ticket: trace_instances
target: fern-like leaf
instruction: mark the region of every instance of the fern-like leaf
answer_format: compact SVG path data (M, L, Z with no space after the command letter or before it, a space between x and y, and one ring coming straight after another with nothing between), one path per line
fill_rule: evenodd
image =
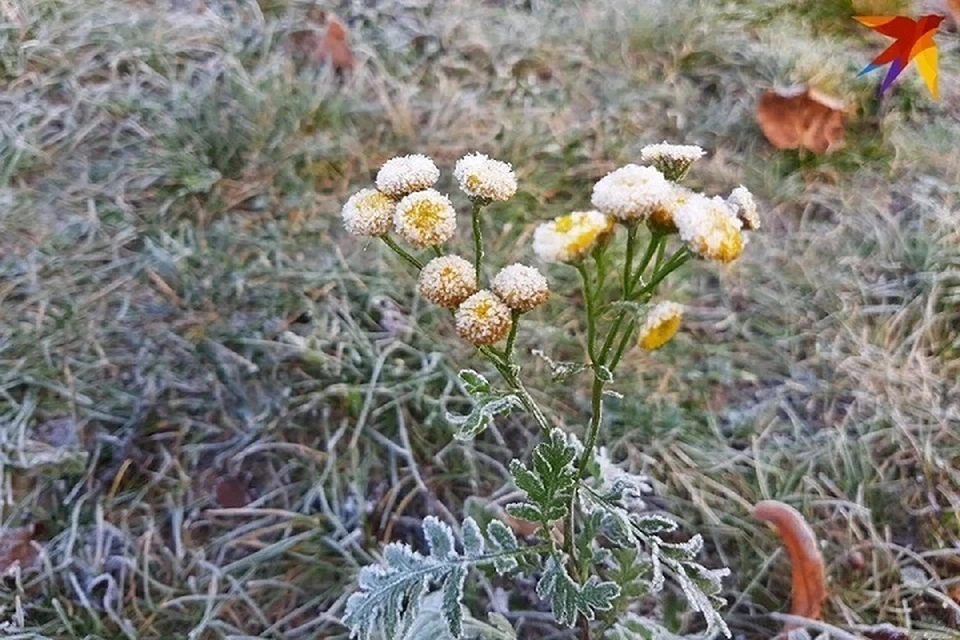
M521 549L511 531L496 520L488 529L492 555L484 555L484 540L477 523L468 517L462 525L464 554L458 553L451 528L432 516L424 520L423 527L430 553L426 557L402 543L391 543L384 548L384 564L364 567L358 575L358 591L348 599L343 623L350 628L350 637L368 640L379 630L388 638L402 638L418 614L424 598L434 585L440 585L441 611L447 630L452 637L459 638L464 628L462 602L465 579L471 565L494 563L498 570L517 567L517 560L511 555Z
M512 409L522 409L523 405L518 396L510 392L495 390L484 376L472 370L467 369L459 371L459 377L463 390L473 399L474 404L470 412L465 415L446 414L447 421L456 428L454 437L459 440L471 440L488 428L496 416L508 414Z
M587 620L594 620L596 611L610 610L621 590L614 582L603 582L595 576L591 576L585 584L579 585L568 575L561 559L552 555L547 561L544 571L537 585L536 590L539 597L550 602L555 619L561 624L572 627L576 624L578 613L584 615Z
M575 436L566 434L558 429L553 429L544 440L534 449L532 469L515 459L510 463L510 471L516 485L526 493L527 501L506 506L510 514L525 520L538 521L546 527L549 523L564 517L568 513L570 498L578 480L575 462L581 447Z

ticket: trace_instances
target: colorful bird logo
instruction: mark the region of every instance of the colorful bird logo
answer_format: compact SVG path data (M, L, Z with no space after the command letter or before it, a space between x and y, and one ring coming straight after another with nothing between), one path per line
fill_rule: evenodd
M930 14L915 20L902 16L855 16L856 20L877 32L897 39L894 43L880 54L865 68L859 73L858 77L887 64L892 63L878 93L883 94L912 60L916 60L918 70L935 100L939 99L938 82L938 49L933 37L945 16Z

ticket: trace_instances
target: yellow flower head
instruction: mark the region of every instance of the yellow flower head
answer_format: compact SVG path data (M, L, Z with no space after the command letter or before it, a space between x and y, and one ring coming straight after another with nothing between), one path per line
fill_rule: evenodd
M443 243L452 237L456 228L456 213L448 197L432 189L427 189L406 196L397 204L394 220L395 228L398 234L415 246L422 248Z
M493 290L511 309L521 312L526 312L546 302L549 297L549 288L546 278L535 268L517 263L504 268L495 277L492 283Z
M475 269L468 261L457 255L448 255L435 258L426 264L420 274L418 281L418 291L422 297L435 304L449 308L456 307L473 294L477 292L477 285Z
M674 215L674 220L682 240L687 243L689 249L702 257L724 263L731 262L740 256L746 243L746 237L741 233L742 223L722 198L717 196L709 198L700 194L694 194L687 203L678 209Z
M678 331L682 319L683 307L675 302L662 302L655 306L647 316L639 332L638 343L641 348L648 350L654 350L658 349L671 340Z
M727 200L728 205L736 212L737 216L741 221L745 230L760 230L761 223L756 202L750 191L741 185L732 191Z
M675 213L684 205L689 202L694 192L678 185L672 185L669 195L653 210L648 219L648 225L651 229L663 233L675 233L677 229L674 219Z
M659 204L669 195L671 185L656 168L629 164L608 174L594 185L591 203L600 211L621 221L640 220L646 219Z
M396 201L381 192L374 189L366 188L356 193L348 199L342 210L342 218L345 230L354 235L365 236L380 236L386 234L390 229L396 207Z
M504 338L510 330L512 323L510 308L498 297L492 292L485 290L481 290L468 298L460 305L455 314L455 324L457 333L464 339L478 346L494 344Z
M534 233L533 248L538 257L545 262L575 262L585 257L599 243L606 239L615 226L613 219L597 211L577 211L557 218L552 221L541 224Z
M641 150L641 157L643 161L651 164L661 171L667 179L675 182L683 179L686 175L694 162L706 154L701 147L694 145L675 145L664 142L659 144L648 145Z
M473 199L491 202L496 201L506 201L516 193L518 185L512 166L508 163L492 159L483 154L475 153L466 155L457 161L453 174L463 191Z
M376 178L376 184L379 190L395 198L400 198L414 192L424 190L433 186L439 178L440 173L433 160L423 154L414 154L390 159L380 169Z

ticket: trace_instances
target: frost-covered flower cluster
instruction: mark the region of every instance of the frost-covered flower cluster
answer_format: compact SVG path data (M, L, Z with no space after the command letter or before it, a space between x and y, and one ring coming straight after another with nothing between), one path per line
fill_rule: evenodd
M414 154L390 159L382 166L377 175L376 180L377 188L382 192L394 198L401 198L412 193L433 187L439 178L440 174L439 170L431 158L421 154Z
M501 299L512 309L519 312L527 312L543 304L548 300L550 292L546 278L536 268L517 263L506 267L499 272L492 281L492 288Z
M701 147L694 145L675 145L664 142L659 144L647 145L641 151L641 160L651 164L663 173L671 181L678 182L685 177L694 163L706 154Z
M550 222L542 224L534 231L533 249L537 256L545 262L573 262L583 259L600 243L605 240L614 229L614 220L598 211L576 211L557 218Z
M688 247L701 257L724 263L731 262L740 256L747 241L746 237L741 231L743 224L731 207L719 196L709 197L696 193L690 200L676 211L674 220L682 240L686 242Z
M696 194L690 189L674 184L667 195L650 215L648 223L651 229L660 233L675 233L677 229L674 217L677 211L688 202Z
M455 315L456 332L464 339L478 346L495 344L506 337L511 327L511 312L509 307L495 294L487 290L482 290L466 299L458 308Z
M508 163L492 159L482 153L471 153L458 160L453 173L458 182L460 189L472 198L482 201L505 201L512 197L517 191L517 181L512 166Z
M431 302L440 306L451 308L455 308L472 295L477 292L477 281L473 265L463 258L456 255L445 255L434 259L425 265L420 274L418 281L418 291L421 296Z
M617 367L636 349L652 352L670 344L683 323L684 306L658 298L661 283L695 258L726 264L737 260L747 244L746 233L760 228L757 202L744 186L735 187L726 198L708 195L679 183L705 153L699 146L662 143L643 147L638 162L615 169L596 181L590 198L593 210L556 211L535 228L530 248L544 265L540 269L517 261L495 271L485 250L486 207L509 200L519 189L512 165L480 153L470 153L458 159L451 173L469 207L469 224L458 224L455 202L437 188L441 173L432 159L420 154L392 158L378 171L375 188L364 188L349 198L342 209L343 226L350 234L377 238L416 271L418 296L452 314L454 330L500 377L494 381L474 369L461 370L456 382L470 403L467 412L445 414L455 439L465 442L478 437L504 415L520 413L541 431L530 462L510 460L505 481L521 498L503 507L510 520L492 519L483 531L471 517L463 520L458 536L448 524L430 516L422 520L426 547L422 552L398 541L386 546L382 564L363 569L342 618L354 638L384 631L391 637L408 637L424 600L409 594L441 595L437 634L460 639L466 632L462 601L466 576L473 567L489 566L503 576L521 567L537 580L536 596L549 606L558 626L581 629L583 638L606 634L600 623L628 619L633 602L622 595L638 577L654 596L668 579L676 582L692 610L703 617L706 636L731 635L721 615L724 569L709 569L697 562L702 538L677 543L680 525L666 514L652 512L641 498L650 488L644 478L624 471L601 445L603 407L613 390ZM546 354L555 332L531 329L528 313L546 304L553 294L547 278L564 270L579 278L581 289L563 313L564 331L578 328L573 311L582 311L582 355L559 363ZM559 395L530 393L524 380L524 351L539 354L556 382L591 376L590 418L584 422L559 410L545 411L535 398ZM660 628L651 622L638 637L654 637ZM520 345L532 337L543 349L523 349ZM451 248L465 228L471 239ZM508 522L526 533L519 540ZM598 571L601 555L610 566ZM582 440L573 434L584 423Z
M740 185L733 190L727 200L728 204L732 207L743 224L743 228L751 231L760 229L761 223L756 202L751 192L745 187Z
M397 205L394 220L396 232L402 237L416 247L423 248L442 244L451 239L456 231L456 212L448 197L432 189L412 193L404 197Z
M396 210L396 200L375 189L366 188L351 196L343 207L342 216L344 227L351 234L363 236L381 236L387 233L393 224L394 214Z
M629 164L608 174L594 186L591 202L598 210L621 221L646 220L661 203L670 195L671 185L657 168Z

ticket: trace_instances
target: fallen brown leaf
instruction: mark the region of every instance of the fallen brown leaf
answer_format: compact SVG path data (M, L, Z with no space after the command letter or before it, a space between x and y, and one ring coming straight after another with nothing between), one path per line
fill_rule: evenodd
M817 543L816 536L801 514L791 506L777 501L762 501L754 507L753 514L755 518L771 524L783 541L790 559L792 571L792 595L791 614L817 620L821 618L821 607L826 595L824 562Z
M312 21L319 22L325 27L322 32L316 29L306 29L292 32L289 37L294 55L299 59L314 66L320 66L329 63L337 73L342 73L352 70L354 66L354 57L348 43L349 34L344 23L334 16L322 12L309 16Z
M248 505L251 500L249 489L248 482L241 478L234 476L227 476L218 480L215 489L216 498L219 505L224 508L242 508Z
M788 89L767 91L761 98L757 108L757 119L764 134L773 145L780 149L806 148L818 154L826 153L844 138L847 116L846 107L842 100L802 85Z
M19 564L21 570L36 566L39 555L32 542L36 529L34 524L20 527L8 528L0 527L0 574L5 573L15 565Z

